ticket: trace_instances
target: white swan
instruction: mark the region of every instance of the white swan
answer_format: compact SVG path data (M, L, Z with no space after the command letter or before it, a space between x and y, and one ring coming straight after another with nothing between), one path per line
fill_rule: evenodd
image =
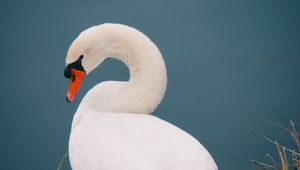
M118 59L125 63L128 67L130 72L130 79L128 82L112 81L104 82L97 85L89 91L83 99L76 112L73 121L69 144L69 155L72 169L77 170L216 170L217 166L207 150L195 139L187 133L173 125L154 116L150 115L161 101L165 93L167 81L166 68L162 57L158 49L152 41L142 33L135 29L124 25L116 24L104 24L92 27L82 32L74 41L69 48L66 60L65 76L70 78L70 87L67 95L67 99L70 103L75 96L85 75L87 74L100 64L105 58L110 57Z

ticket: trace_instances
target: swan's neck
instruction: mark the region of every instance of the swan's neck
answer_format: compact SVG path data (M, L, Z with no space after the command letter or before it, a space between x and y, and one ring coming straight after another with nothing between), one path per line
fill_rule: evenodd
M130 74L130 78L128 82L104 82L99 84L90 90L83 101L96 109L101 112L118 112L141 113L148 114L154 111L163 98L166 88L167 80L165 63L158 49L150 39L140 32L132 28L126 28L122 31L118 30L114 31L113 28L102 30L103 41L100 46L104 44L105 48L101 47L103 55L105 55L120 60L128 66Z

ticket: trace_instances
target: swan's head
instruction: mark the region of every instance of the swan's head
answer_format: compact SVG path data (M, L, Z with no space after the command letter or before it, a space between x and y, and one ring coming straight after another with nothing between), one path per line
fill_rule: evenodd
M102 43L101 42L101 37L99 37L99 33L92 27L82 32L75 40L74 40L69 49L67 54L66 61L66 66L64 72L66 78L70 79L70 84L66 99L69 103L73 101L81 85L85 76L101 63L105 58L105 49L101 48Z
M106 103L104 107L102 107L97 100L86 100L88 104L93 105L101 106L102 109L107 108L109 109L105 111L126 112L147 113L151 113L161 101L165 92L167 83L166 68L162 57L158 49L150 39L141 32L131 27L119 24L112 24L108 23L89 28L81 33L73 42L70 47L67 54L66 61L65 75L70 81L70 86L67 95L67 101L69 102L73 101L86 75L88 74L108 57L114 58L120 60L128 67L130 74L130 80L126 83L116 83L119 85L113 86L112 85L110 90L103 90L104 94L94 91L95 96L99 100L105 97ZM113 92L118 92L118 95L117 95ZM102 83L100 87L104 87ZM110 92L114 94L109 95ZM93 88L94 90L98 88Z

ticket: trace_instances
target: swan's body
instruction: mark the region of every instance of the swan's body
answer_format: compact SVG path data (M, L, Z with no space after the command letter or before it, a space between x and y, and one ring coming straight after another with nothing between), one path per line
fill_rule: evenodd
M82 65L87 74L97 66L107 57L112 57L121 60L128 66L130 73L130 80L126 82L111 81L101 83L92 88L83 99L73 119L72 128L69 145L69 153L72 169L77 170L216 170L217 168L212 158L205 148L194 138L182 130L173 125L149 114L155 109L162 99L165 92L167 79L165 65L158 49L144 34L130 27L117 24L104 24L99 26L93 27L81 33L77 39L73 42L68 52L67 60L67 64L75 62L81 54L83 56Z

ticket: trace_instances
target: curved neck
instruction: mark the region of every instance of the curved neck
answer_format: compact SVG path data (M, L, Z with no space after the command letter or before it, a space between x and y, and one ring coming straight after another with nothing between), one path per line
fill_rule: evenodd
M107 101L102 104L97 103L97 111L114 112L126 112L143 113L148 114L154 111L163 98L166 89L167 79L165 64L159 50L151 40L142 33L132 28L122 26L122 30L115 30L117 26L111 27L107 27L101 28L101 34L103 41L99 45L102 54L98 57L104 56L103 55L120 60L128 66L130 74L130 80L127 82L107 82L101 83L92 89L91 89L89 93L93 92L97 99L102 98ZM100 102L98 101L89 101L92 102ZM106 91L104 95L103 91Z

